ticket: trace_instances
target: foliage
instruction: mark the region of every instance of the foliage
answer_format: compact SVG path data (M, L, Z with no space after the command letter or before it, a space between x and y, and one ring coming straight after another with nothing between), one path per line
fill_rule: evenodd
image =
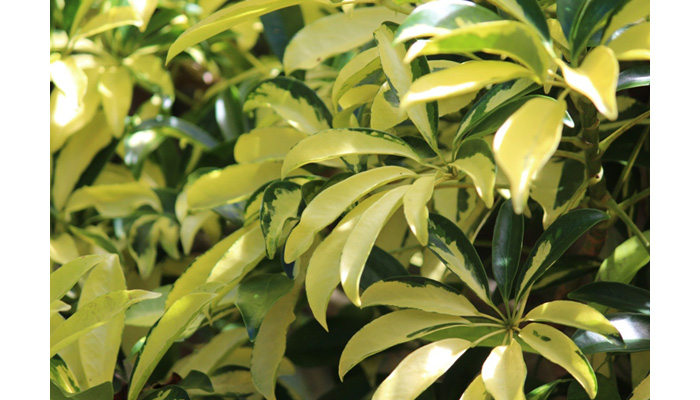
M649 209L649 0L540 0L438 1L213 0L51 0L51 398L136 399L292 398L461 399L649 398ZM340 375L315 375L298 368L311 366Z

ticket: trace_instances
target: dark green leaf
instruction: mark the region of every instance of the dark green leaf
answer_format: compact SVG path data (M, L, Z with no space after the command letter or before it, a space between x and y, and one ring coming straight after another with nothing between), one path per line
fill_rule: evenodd
M598 383L598 389L596 397L592 400L621 400L619 392L614 382L607 377L603 375L596 373L596 379ZM574 381L569 385L567 396L567 400L591 400L585 391L578 382Z
M92 185L97 177L102 171L106 164L113 158L120 141L118 140L113 140L110 144L98 152L93 158L89 165L81 175L74 188L76 190L81 187Z
M71 393L79 390L79 386L74 375L60 356L56 355L50 359L50 377L51 383L57 386L61 391Z
M396 32L395 41L399 42L407 39L433 35L438 33L481 22L500 20L499 16L487 8L477 5L471 2L449 0L449 1L432 2L420 5L405 19Z
M390 278L409 275L408 271L403 266L398 260L385 251L378 247L374 246L371 251L362 274L360 281L360 287L364 290L376 282Z
M301 188L302 193L302 197L306 206L310 203L317 194L321 192L323 186L325 185L326 181L322 179L315 179L317 180L312 180L303 184Z
M537 0L514 0L508 1L496 0L492 0L492 2L500 7L502 7L512 15L521 21L534 27L538 32L545 42L551 42L551 39L548 26L543 13Z
M89 241L93 241L99 246L111 253L117 254L121 257L121 253L113 242L103 236L74 226L70 226L69 228L73 234L74 234Z
M650 65L639 65L620 72L618 77L617 90L618 91L637 87L650 86Z
M568 255L564 255L558 260L547 271L533 286L533 290L539 290L560 285L564 283L580 277L586 274L593 272L599 268L601 264L600 260L592 257Z
M293 281L281 274L260 274L248 278L242 281L235 296L234 301L240 311L251 341L254 341L265 316L274 303L288 292L293 286Z
M284 229L285 223L289 220L298 218L299 214L299 209L302 199L301 187L296 183L289 181L276 181L268 185L264 191L260 211L260 222L266 246L266 251L268 258L272 259L277 249L278 243Z
M168 385L151 392L141 400L190 400L190 396L188 394L186 390L179 386L173 385Z
M491 303L489 292L488 279L481 261L475 249L458 226L448 219L438 214L431 213L429 217L429 239L428 248L454 273L473 291L483 300L487 303Z
M214 390L211 381L208 376L204 373L196 370L191 370L184 379L177 383L177 385L183 388L188 389L199 389L208 392L213 392Z
M614 344L601 335L588 331L578 330L572 335L572 339L584 354L590 354L604 352L622 352L626 353L650 350L650 318L648 315L627 313L606 314L607 319L616 327L621 334L624 341L624 345Z
M523 267L518 280L516 300L520 300L528 288L532 286L564 253L580 236L598 223L609 218L605 212L595 209L579 209L570 212L558 218L542 235L533 247L531 252Z
M568 296L571 299L588 302L592 302L623 311L637 313L641 313L646 315L650 315L650 292L644 289L629 285L617 282L594 282L583 286L569 293Z
M557 10L564 10L564 22L561 17L560 22L569 41L571 48L571 53L574 66L576 66L578 57L587 45L591 45L588 40L601 28L604 27L612 13L624 0L559 0L557 3ZM573 19L571 21L571 10L575 10Z
M554 391L559 384L568 381L564 379L559 379L554 381L540 386L534 389L526 395L526 400L547 400Z
M509 300L513 282L516 276L519 264L522 247L522 242L524 231L524 219L522 215L517 215L513 212L511 200L507 200L501 207L497 217L494 229L492 251L492 265L494 277L505 301Z
M261 16L260 19L264 28L264 35L277 58L282 61L286 47L296 32L298 32L304 25L304 19L300 7L297 5L284 8Z
M208 133L197 126L180 118L174 117L164 117L160 116L153 119L145 121L135 128L135 131L139 131L160 128L160 132L178 138L187 140L194 144L209 150L216 146L220 143Z
M467 135L467 137L483 137L495 133L512 114L516 111L526 102L537 97L550 97L539 95L531 95L513 99L506 102L494 109L490 114L488 118L483 120L478 123L474 124Z
M228 141L236 138L244 132L243 123L243 116L242 105L240 101L238 90L234 85L218 94L215 103L215 117L224 139Z

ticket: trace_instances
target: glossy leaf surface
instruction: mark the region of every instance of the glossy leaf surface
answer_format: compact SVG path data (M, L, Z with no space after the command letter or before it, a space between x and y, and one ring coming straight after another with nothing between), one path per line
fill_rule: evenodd
M629 285L617 282L609 282L601 281L599 282L593 282L582 286L569 293L568 297L572 299L581 301L592 302L623 311L650 315L650 292L644 289Z
M522 247L522 242L524 231L524 219L522 215L518 215L513 212L512 203L506 200L501 207L497 217L494 229L492 251L492 266L494 277L504 299L509 299L512 288L518 269Z

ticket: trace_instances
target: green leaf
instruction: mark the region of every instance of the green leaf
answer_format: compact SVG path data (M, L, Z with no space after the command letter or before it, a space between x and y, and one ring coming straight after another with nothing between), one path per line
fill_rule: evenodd
M155 324L165 311L166 302L173 285L169 284L154 289L151 291L162 294L157 298L143 301L129 308L126 312L126 317L125 324L131 326L149 328Z
M551 39L547 23L546 24L545 16L540 7L537 0L488 0L492 3L505 10L517 19L536 29L536 30L545 42L551 44Z
M166 60L166 64L177 55L188 48L200 42L208 39L239 24L276 10L300 4L306 2L303 0L253 0L234 4L218 11L210 15L188 29L181 35L177 39L169 48Z
M143 400L190 400L190 397L185 389L177 385L168 385L161 388L152 391L143 398Z
M176 117L167 117L159 116L154 119L147 120L137 126L134 131L153 130L157 130L162 133L180 139L184 139L192 144L207 150L211 150L215 147L220 144L218 140L214 138L206 131L192 123Z
M133 25L140 28L144 23L133 8L129 6L119 6L110 8L104 12L100 12L90 19L76 31L75 39L88 37L122 26L129 25Z
M197 389L202 390L208 392L213 392L214 390L211 382L208 376L204 373L200 371L196 370L191 370L184 379L178 382L178 386L187 389Z
M576 382L572 382L569 386L567 396L567 400L621 400L620 394L616 384L609 378L601 374L596 374L596 378L599 387L597 394L594 398L589 397L585 390Z
M522 400L525 398L523 388L527 371L525 363L523 359L522 350L517 341L512 340L509 345L503 345L494 348L482 366L481 374L485 387L495 400Z
M374 35L383 69L392 90L400 100L407 94L412 83L422 76L431 73L426 57L414 57L410 60L406 59L407 52L411 42L392 45L398 25L391 23L384 23L375 31ZM430 147L437 152L438 148L437 135L438 107L435 101L406 108L406 112Z
M440 35L448 33L463 26L484 22L502 20L497 14L486 8L468 1L452 0L433 2L422 4L415 8L400 26L396 33L395 42L400 42L421 37Z
M476 187L476 191L484 202L487 208L492 208L494 201L494 191L496 179L496 164L491 147L484 139L478 138L469 138L462 143L456 152L453 163L448 164L466 173L472 180Z
M263 25L263 32L275 56L282 62L286 49L289 45L292 38L298 31L304 27L304 18L300 6L291 6L265 14L260 17L260 21Z
M211 293L192 293L180 298L168 308L163 316L150 331L136 361L130 381L128 399L133 400L137 399L142 389L158 363L175 340L179 339L180 335L185 331L193 320L199 315L201 311L216 295Z
M494 156L499 167L504 173L508 177L514 210L517 214L521 214L526 206L532 181L556 150L560 142L563 126L563 119L566 109L566 103L545 97L537 97L529 100L513 114L508 119L497 132L494 138L493 145Z
M282 169L282 175L285 176L296 169L309 163L325 161L334 158L351 155L364 154L386 154L404 157L420 162L421 159L409 145L401 139L388 133L366 128L343 128L341 129L330 129L319 132L304 139L291 149L285 158Z
M102 231L98 229L92 229L90 230L78 228L74 226L69 226L69 229L72 234L87 242L92 245L100 247L110 253L118 255L122 260L122 255L114 242L110 239L108 239ZM91 226L90 228L95 228L97 227Z
M360 288L364 291L372 285L382 280L402 276L408 276L409 274L403 264L389 253L383 250L375 244L372 248L360 280ZM390 230L392 222L396 220L401 220L400 215L395 213L393 218L389 221L386 228L382 233ZM381 241L381 234L378 240Z
M441 215L431 213L429 220L429 241L428 248L481 299L487 303L492 304L489 293L488 279L480 259L476 251L459 227L447 218Z
M187 203L190 210L206 209L243 200L247 196L257 189L263 183L280 178L281 162L258 162L256 163L236 164L204 174L190 184L187 194ZM237 183L233 186L231 182Z
M576 331L571 337L584 354L590 354L604 352L619 352L626 353L650 350L650 317L646 315L626 313L607 314L607 319L615 326L620 333L624 341L624 345L612 343L603 336L593 332L580 330Z
M409 89L401 99L401 108L407 108L415 104L442 99L462 94L475 92L489 85L520 78L526 78L537 79L531 71L519 65L510 62L498 61L469 61L450 68L443 69L420 77L411 84Z
M246 326L249 337L254 342L263 320L274 303L292 289L293 281L281 274L259 274L243 280L237 287L234 301L241 314L243 320Z
M622 343L622 339L618 331L600 312L589 306L577 302L561 300L557 300L539 305L526 314L523 319L527 321L534 321L547 322L564 325L595 332L607 337L612 342Z
M179 360L172 370L181 376L185 376L193 372L200 371L207 374L213 373L216 367L222 363L233 351L243 344L249 342L249 338L245 328L236 328L223 331L215 336L210 340L191 354Z
M376 240L381 230L391 217L402 204L403 197L409 186L401 186L390 190L380 199L369 207L359 219L349 236L341 252L340 265L341 284L348 298L357 306L361 305L360 292L360 281L367 259Z
M522 64L533 72L538 77L537 82L545 80L551 57L538 36L529 26L517 21L492 21L464 27L454 30L449 33L427 40L420 40L411 46L406 55L408 61L422 55L453 54L468 55L474 52L484 52L509 57Z
M472 346L470 341L454 338L434 342L422 347L407 356L378 387L372 398L379 400L407 400L414 399L434 382L455 363L463 353Z
M166 137L155 130L142 130L134 133L126 137L123 142L125 151L124 162L131 170L135 178L140 178L144 164L152 152L156 150L165 139Z
M516 295L516 301L521 299L527 289L545 273L581 235L598 223L610 217L602 211L594 209L578 209L570 212L560 217L545 231L532 248L519 276Z
M587 359L581 352L574 342L563 333L556 329L547 325L535 323L530 323L518 333L518 337L547 359L559 365L565 369L583 386L590 398L595 398L598 387L594 371Z
M479 314L476 308L466 298L450 287L431 279L414 276L408 277L394 277L372 284L362 295L362 307L382 305L417 309L428 312L432 312L449 315L464 316L475 316Z
M370 125L372 129L383 130L387 130L394 127L408 118L406 111L399 109L400 101L392 89L388 82L384 82L377 93L371 105L371 114ZM420 140L434 155L435 153L425 141L421 138Z
M159 294L141 290L119 290L98 297L86 304L59 326L51 333L51 347L50 351L52 356L78 339L85 334L93 329L106 324L134 303L159 296Z
M428 219L429 211L427 205L432 197L434 185L437 174L431 174L431 175L418 178L414 182L408 189L403 199L404 213L408 224L411 230L422 246L426 246L428 242Z
M637 313L641 313L646 315L650 315L650 292L644 289L629 285L617 282L593 282L578 288L567 295L571 299L588 302L592 302L623 311Z
M56 355L51 358L50 363L50 382L60 388L62 392L73 394L79 392L80 388L76 377L60 356Z
M557 0L557 10L566 10L563 18L558 16L565 34L569 41L571 50L571 59L576 60L589 43L595 32L604 26L608 21L611 14L625 0Z
M278 242L282 235L287 221L297 219L302 198L301 190L301 186L291 181L276 181L266 187L263 196L260 211L260 222L266 246L266 251L268 258L272 259L277 250Z
M287 73L300 69L308 70L315 67L331 56L345 52L361 46L372 39L372 34L383 21L402 22L404 15L383 7L366 7L354 9L350 12L335 13L318 19L308 24L297 33L286 48L284 56L284 68Z
M547 228L561 215L576 207L582 199L585 192L584 188L587 184L584 164L580 161L567 158L552 157L545 165L532 182L531 197L542 206L544 212L543 221L543 227Z
M494 228L492 251L492 267L494 277L504 300L510 299L510 295L512 288L518 269L520 261L524 231L524 219L522 215L518 215L514 213L511 201L505 201L501 207L496 220Z
M650 262L650 254L648 250L638 237L634 236L616 247L612 254L603 261L595 279L597 281L602 281L626 283L630 283L640 269ZM648 230L643 233L647 240L650 240L650 231Z
M416 310L409 310L396 311L382 316L367 324L350 339L342 353L339 364L339 374L342 379L349 370L366 358L395 345L419 338L436 331L459 325L469 325L468 320L455 316L443 315Z
M396 180L415 176L414 172L401 167L391 166L386 166L369 170L352 176L334 185L318 194L304 210L299 223L291 232L286 243L284 257L285 262L290 263L295 260L310 247L316 233L334 221L351 205L362 196L379 187Z
M241 135L237 140L234 149L234 157L237 163L243 163L265 161L281 161L293 146L303 139L308 137L308 135L293 128L289 127L267 127L253 129L248 133Z
M466 134L480 122L486 119L500 106L507 102L518 98L534 90L539 86L529 79L522 78L515 80L497 84L481 97L469 110L465 115L460 124L454 140L455 145Z
M133 83L128 71L123 66L112 66L107 69L101 74L98 89L106 118L113 135L117 138L121 137L124 131L125 119L127 116L132 102L133 92Z
M216 96L215 107L215 115L218 126L223 136L226 141L236 139L245 131L243 125L243 118L242 105L240 101L240 95L236 86L232 86L222 91Z
M50 301L53 302L60 299L77 283L80 278L94 267L100 263L112 261L116 259L115 255L108 254L106 255L91 255L83 256L66 263L50 274Z
M371 78L376 72L381 70L381 64L377 47L372 47L355 56L339 71L332 88L331 97L333 104L337 104L339 100L347 91L361 83Z
M332 127L332 116L325 104L315 91L302 82L288 77L278 77L258 83L248 93L242 110L247 112L259 107L269 107L296 129L311 134Z
M550 395L554 392L559 384L568 381L563 379L559 379L554 381L540 386L534 389L527 394L526 397L527 400L545 400L549 399ZM600 384L599 389L600 391Z
M160 200L154 191L148 185L138 182L130 183L87 186L81 188L75 191L69 198L65 207L65 212L70 213L91 207L94 207L104 218L113 218L126 217L145 204L157 211L162 211L162 206Z
M112 382L106 382L76 393L67 393L57 386L56 386L52 380L50 391L50 399L53 400L112 400L114 395Z
M616 91L619 91L639 87L650 86L650 65L638 65L619 72Z

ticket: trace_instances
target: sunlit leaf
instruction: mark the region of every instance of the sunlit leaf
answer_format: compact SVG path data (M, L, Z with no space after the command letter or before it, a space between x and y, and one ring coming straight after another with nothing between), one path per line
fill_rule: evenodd
M626 283L630 283L640 269L650 262L650 254L648 250L638 237L633 236L616 247L612 254L604 260L599 269L595 279L597 281L602 281ZM647 240L650 240L650 231L648 230L643 233Z
M547 24L545 20L545 16L540 6L539 1L535 0L488 0L492 3L505 10L517 19L533 27L539 34L545 42L551 42L550 33Z
M137 131L150 130L156 130L160 133L180 139L183 139L194 145L205 149L210 150L219 144L218 140L212 137L209 133L192 123L177 117L165 117L159 116L153 119L146 120L133 129Z
M126 69L120 66L111 67L101 74L98 89L101 97L103 108L113 134L117 139L123 134L125 121L132 101L133 85L131 77Z
M277 181L267 186L263 195L260 211L260 222L263 235L265 238L267 256L272 259L277 249L278 242L282 234L286 222L291 219L296 219L298 215L300 204L302 200L301 187L296 183L289 181Z
M309 135L290 127L267 127L253 129L248 133L241 135L237 140L234 149L234 158L239 163L256 162L260 161L275 160L279 161L284 159L286 155L292 147Z
M55 271L50 274L50 298L51 302L61 299L78 281L80 278L98 264L105 261L112 262L117 258L113 255L88 255L76 259L66 263Z
M512 340L509 345L503 345L494 348L484 363L481 370L481 375L485 387L495 400L525 400L523 388L527 371L523 357L521 347L516 340Z
M220 282L226 284L232 285L239 281L250 268L258 263L265 256L265 243L260 225L255 223L240 229L244 232L217 261L206 280L208 282Z
M459 170L465 172L473 181L476 187L477 192L485 204L487 208L492 208L494 201L494 191L496 179L496 165L491 147L486 141L480 138L469 138L462 143L455 153L454 159L450 165L455 167Z
M650 22L644 22L633 26L625 30L608 44L608 47L615 53L615 57L621 61L650 60Z
M59 60L55 61L50 64L50 71L51 79L56 86L65 96L67 100L73 102L80 108L84 105L83 100L88 88L88 77L78 65L76 61L75 57L64 57Z
M371 47L352 58L339 72L333 84L332 93L331 97L334 104L337 104L341 96L350 89L364 81L381 69L381 64L377 47Z
M543 227L547 228L561 215L576 207L582 199L585 192L582 188L586 185L585 165L577 160L565 158L552 157L545 165L532 182L531 197L541 205L544 211L543 222Z
M454 0L449 0L445 1L424 3L415 8L400 26L396 33L395 41L400 42L421 37L439 35L448 33L452 30L468 25L477 24L481 22L495 21L501 19L498 15L486 8L468 1Z
M526 314L523 318L524 320L546 322L569 326L598 333L607 337L612 341L622 343L622 338L616 328L599 312L591 307L581 303L570 301L558 300L539 305Z
M421 177L415 180L413 184L407 190L403 200L404 212L407 222L411 230L418 240L421 245L426 246L428 242L428 217L429 211L427 205L431 198L437 174L432 175Z
M469 385L465 391L460 397L459 400L488 400L492 399L484 384L481 374L478 374L474 379Z
M237 328L223 331L204 344L191 354L178 362L172 369L181 376L185 376L192 371L201 371L207 374L211 374L217 366L233 352L237 348L243 344L249 342L249 339L245 328Z
M69 198L65 207L65 212L70 213L91 207L95 207L100 214L107 218L115 218L127 216L143 205L147 205L158 211L162 211L162 206L158 197L154 191L149 187L143 184L136 182L132 183L88 186L76 190Z
M572 335L572 339L584 354L590 354L604 352L621 352L626 353L650 350L650 318L648 315L629 313L616 313L607 315L607 319L612 323L620 333L625 344L616 343L612 343L605 337L594 332L579 330Z
M121 26L130 25L141 27L144 23L132 7L127 6L111 7L107 11L96 14L77 30L76 37L81 38L89 37Z
M566 83L572 88L587 97L606 118L612 121L617 119L618 115L618 111L616 95L619 66L614 53L610 48L603 46L598 46L588 54L579 68L571 68L561 61L559 64L562 70Z
M124 59L123 64L133 72L137 80L145 85L155 93L160 94L170 101L174 100L175 94L173 83L171 78L164 66L163 60L151 54L136 54Z
M606 28L601 43L605 44L614 33L620 29L628 25L639 21L649 16L650 14L650 0L631 0L626 2L622 7L615 11Z

